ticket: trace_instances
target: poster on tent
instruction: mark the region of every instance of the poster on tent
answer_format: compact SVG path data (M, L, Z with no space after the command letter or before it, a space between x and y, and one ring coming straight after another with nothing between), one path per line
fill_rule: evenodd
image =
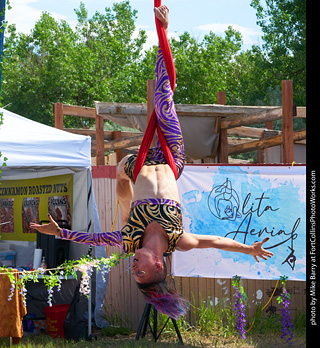
M176 251L173 255L173 272L174 276L231 278L236 275L251 279L279 279L283 274L293 280L306 280L306 174L305 166L186 166L183 173L178 182L184 229L186 233L213 235L231 238L236 241L249 245L268 237L269 241L264 244L264 248L274 253L274 256L266 261L260 259L259 263L250 255L213 249L194 249L187 252Z
M31 222L42 223L47 223L48 219L47 215L48 213L61 225L67 228L71 228L73 200L73 174L62 175L32 179L18 180L2 180L0 186L0 235L2 240L36 241L36 233L29 226Z

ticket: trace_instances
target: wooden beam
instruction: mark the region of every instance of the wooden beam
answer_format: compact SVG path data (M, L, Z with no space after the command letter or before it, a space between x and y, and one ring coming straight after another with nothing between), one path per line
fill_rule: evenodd
M63 130L63 104L61 103L54 103L54 114L55 124L55 128Z
M94 129L78 129L68 128L64 128L64 131L66 131L74 134L87 135L91 137L91 138L95 140L96 138L96 130ZM130 132L122 131L122 137L125 138L137 136L143 134L140 132ZM105 130L104 133L104 140L110 141L113 140L113 131Z
M179 117L189 116L202 117L208 117L219 116L230 117L239 116L246 117L254 115L261 115L261 114L277 112L278 115L281 115L281 107L259 106L231 106L215 104L175 104L176 112ZM142 103L116 103L96 102L97 113L102 116L112 115L113 116L147 116L147 105Z
M137 146L141 145L141 142L143 138L143 134L141 134L136 136L128 138L123 138L117 139L110 141L105 141L104 146L104 150L107 151L113 151L130 147Z
M63 104L63 114L65 115L90 118L96 119L96 109L94 108L78 106Z
M102 116L96 115L96 165L105 165L104 146L104 120Z
M139 103L115 103L99 102L95 102L97 114L103 117L106 115L121 116L135 115L146 116L147 114L147 104Z
M218 155L219 163L228 163L228 144L227 129L222 129L220 130L219 141L219 150ZM226 103L226 93L223 91L219 91L217 94L217 103L223 105L227 104Z
M282 120L283 120L282 124L283 146L283 163L292 163L294 160L294 151L293 128L293 80L283 80L282 83Z
M232 155L242 153L249 152L275 146L281 145L283 141L283 135L281 134L273 137L265 138L264 138L260 140L253 141L249 143L242 144L236 145L229 147L228 152L229 155ZM298 141L306 139L306 130L301 130L303 131L297 131L293 133L293 139L294 141Z
M265 133L265 129L263 128L247 127L241 126L243 127L238 127L232 128L227 130L228 135L243 136L253 138L261 138L263 137Z
M263 122L277 120L282 118L282 108L280 107L275 107L277 108L270 109L266 109L258 114L248 114L244 116L237 116L226 118L221 121L221 129L228 129L237 127L242 126L250 126L248 125L263 123Z
M255 141L258 139L248 138L244 138L232 137L228 137L228 147L240 144L249 143L253 141Z

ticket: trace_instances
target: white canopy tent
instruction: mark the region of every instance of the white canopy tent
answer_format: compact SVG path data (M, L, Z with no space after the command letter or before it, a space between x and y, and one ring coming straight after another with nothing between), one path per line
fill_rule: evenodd
M99 220L97 215L92 187L91 166L91 137L73 134L41 124L0 108L0 111L3 115L3 123L0 127L0 151L2 155L0 162L1 166L4 157L8 158L5 167L0 167L2 171L0 181L13 180L35 179L68 174L73 174L73 203L72 230L90 231L93 209L93 216L96 233L101 231ZM17 251L16 265L25 265L33 261L33 254L37 242L23 242L3 240L2 245L10 243L10 248ZM87 254L88 246L75 243L70 243L69 258L76 259ZM105 248L101 247L95 249L99 256L105 256ZM28 256L28 260L22 260Z
M91 141L89 136L82 136L73 134L50 127L33 121L3 109L0 110L3 114L3 123L0 128L0 147L2 152L8 159L7 163L8 167L38 167L42 168L47 167L60 167L89 169L91 165L91 156L90 151Z
M74 190L74 202L73 229L86 231L90 220L88 205L88 193L91 186L91 177L90 173L91 161L91 141L89 137L71 134L33 121L3 109L0 110L3 114L3 123L0 127L0 147L2 154L2 161L5 156L8 159L5 167L1 167L2 173L1 181L8 180L13 180L34 179L58 175L73 174ZM72 245L71 256L78 257L83 250L79 250L79 245ZM17 265L20 264L19 254L17 254Z

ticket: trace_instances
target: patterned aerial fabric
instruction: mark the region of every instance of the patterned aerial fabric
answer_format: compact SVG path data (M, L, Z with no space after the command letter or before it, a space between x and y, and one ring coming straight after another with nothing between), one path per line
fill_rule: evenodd
M179 121L174 107L173 94L170 84L169 77L167 73L161 48L159 47L156 64L156 79L155 102L155 107L157 124L160 128L173 159L177 172L176 180L180 177L184 166L185 158L185 153L183 139ZM144 165L167 164L168 163L162 148L158 145L159 147L149 149L145 155ZM130 156L126 162L125 167L125 172L132 181L135 182L134 174L139 156L139 154Z
M138 175L145 161L147 153L149 148L156 128L157 128L158 138L164 155L167 163L171 168L174 174L176 179L178 179L178 173L175 161L172 153L172 149L167 142L168 140L164 133L163 135L163 130L159 122L159 117L162 117L158 114L163 110L156 105L155 109L152 114L147 127L137 158L133 177L135 182ZM175 86L176 80L176 76L174 64L168 40L163 27L160 21L156 17L156 25L159 41L160 48L163 54L163 58L166 69L168 76L172 93L173 94ZM154 7L159 7L161 4L161 0L154 0ZM156 85L156 96L157 94L157 83Z

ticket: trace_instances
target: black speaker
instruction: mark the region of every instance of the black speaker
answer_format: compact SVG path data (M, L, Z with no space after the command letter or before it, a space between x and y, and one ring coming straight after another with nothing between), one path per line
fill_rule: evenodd
M37 248L42 249L42 254L45 258L45 261L47 265L47 268L55 268L63 263L67 260L69 260L69 255L70 241L61 239L54 236L44 234L37 232ZM65 221L57 221L57 222L61 228L66 228L70 229L70 226L66 226ZM44 223L48 223L50 221L41 220L40 224Z

